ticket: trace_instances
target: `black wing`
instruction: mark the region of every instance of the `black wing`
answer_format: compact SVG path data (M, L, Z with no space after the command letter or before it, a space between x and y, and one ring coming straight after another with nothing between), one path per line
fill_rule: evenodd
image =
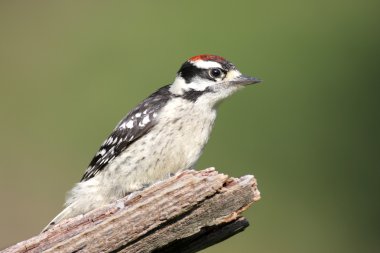
M122 120L119 123L109 137L104 142L90 163L81 180L82 181L86 181L93 177L100 172L116 157L127 148L135 141L147 133L150 129L154 127L156 123L156 117L161 109L171 97L171 93L169 91L169 85L168 85L161 88L147 98L134 109Z

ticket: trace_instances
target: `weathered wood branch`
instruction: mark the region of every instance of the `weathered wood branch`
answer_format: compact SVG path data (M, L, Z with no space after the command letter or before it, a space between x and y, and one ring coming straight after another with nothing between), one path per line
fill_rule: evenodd
M184 171L164 181L155 184L139 192L134 193L114 203L92 211L86 214L64 221L48 231L1 251L1 253L16 252L154 252L196 252L230 237L242 231L250 224L240 214L254 202L260 199L260 195L255 178L249 175L237 179L229 177L210 168L202 171Z

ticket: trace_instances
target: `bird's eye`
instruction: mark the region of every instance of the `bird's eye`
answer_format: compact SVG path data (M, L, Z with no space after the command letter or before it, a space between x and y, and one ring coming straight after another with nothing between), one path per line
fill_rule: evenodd
M223 74L222 70L218 68L212 68L214 69L210 69L209 72L209 76L212 78L221 78Z

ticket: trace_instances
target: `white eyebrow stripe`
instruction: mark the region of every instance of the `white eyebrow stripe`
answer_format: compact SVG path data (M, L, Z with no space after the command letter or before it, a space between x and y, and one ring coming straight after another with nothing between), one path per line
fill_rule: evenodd
M192 61L193 65L199 68L205 69L214 68L222 68L222 65L218 63L213 61L208 61L199 60L195 61Z

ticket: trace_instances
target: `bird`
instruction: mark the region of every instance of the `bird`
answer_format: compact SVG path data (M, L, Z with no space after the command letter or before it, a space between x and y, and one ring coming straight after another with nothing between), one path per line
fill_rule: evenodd
M154 183L168 178L177 172L189 169L194 169L195 164L200 157L209 138L216 118L218 105L225 99L237 91L251 84L255 84L261 82L257 78L244 75L230 62L222 57L210 54L202 54L190 58L183 63L177 73L173 82L160 88L145 99L127 114L116 126L110 135L102 144L90 163L80 181L68 193L63 211L58 214L45 228L43 232L48 230L65 219L86 213L96 208L113 202L131 193L142 189Z

